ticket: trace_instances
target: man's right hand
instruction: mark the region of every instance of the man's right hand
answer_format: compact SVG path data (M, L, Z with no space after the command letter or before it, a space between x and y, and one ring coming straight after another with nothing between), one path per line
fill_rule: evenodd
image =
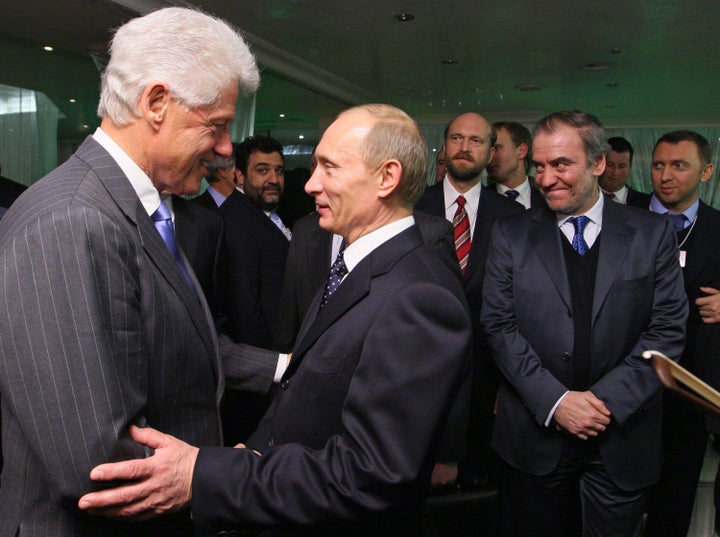
M602 401L589 391L582 392L570 391L562 400L558 406L553 417L558 429L562 429L583 440L596 436L605 430L610 421L611 413Z

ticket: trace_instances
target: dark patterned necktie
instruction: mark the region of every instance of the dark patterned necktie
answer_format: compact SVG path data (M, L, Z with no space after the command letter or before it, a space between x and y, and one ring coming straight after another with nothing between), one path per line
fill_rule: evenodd
M332 266L331 266L320 305L321 311L332 295L337 289L345 276L348 272L344 259L342 249Z
M183 261L175 238L174 227L170 211L168 207L162 199L157 210L153 213L151 217L157 230L171 253L181 271L193 290L195 289L188 271Z
M504 195L514 201L516 201L519 195L519 192L511 189L512 190L507 190Z
M454 235L454 239L457 258L463 275L465 274L471 246L471 237L469 219L465 208L466 200L463 196L459 196L456 201L458 206L453 219Z
M587 224L591 220L586 216L571 217L569 220L573 224L575 231L572 242L573 249L580 255L584 255L588 252L589 248L584 238L584 230Z

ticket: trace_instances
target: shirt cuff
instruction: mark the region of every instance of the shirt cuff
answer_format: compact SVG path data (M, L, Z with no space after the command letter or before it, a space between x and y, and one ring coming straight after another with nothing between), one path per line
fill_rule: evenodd
M555 404L551 409L544 423L545 427L549 427L552 420L555 412L562 401L567 395L569 393L569 389L559 398Z

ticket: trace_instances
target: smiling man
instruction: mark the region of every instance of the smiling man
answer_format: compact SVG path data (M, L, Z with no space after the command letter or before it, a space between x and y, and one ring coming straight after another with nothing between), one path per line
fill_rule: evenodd
M111 45L111 57L102 78L100 107L101 125L67 162L30 188L14 205L0 224L0 295L3 305L0 321L0 346L4 467L0 487L0 535L96 535L192 535L190 512L180 512L156 522L130 524L88 516L77 509L78 497L98 487L89 480L89 470L100 462L147 456L148 450L130 439L127 426L151 424L196 444L220 444L221 433L217 407L223 384L215 333L197 280L174 239L171 208L164 200L167 194L196 194L208 163L218 155L231 155L228 125L233 120L238 92L253 92L260 81L255 61L239 34L226 23L191 9L169 8L130 21L116 32Z
M426 173L426 145L416 124L406 113L387 105L366 105L343 112L325 132L316 150L318 164L305 188L316 200L322 229L342 235L347 245L331 268L326 285L318 291L300 331L292 359L271 408L247 444L254 449L195 448L157 431L134 429L134 437L157 449L150 459L101 466L92 475L108 481L121 476L138 478L139 482L85 497L80 506L109 514L144 517L166 508L191 504L197 526L214 534L248 525L274 526L272 535L345 536L420 535L422 497L427 486L442 425L469 366L470 324L461 286L450 269L424 243L412 215L412 205L423 190Z
M537 172L536 181L549 207L498 222L493 231L483 295L482 319L493 355L505 379L499 391L493 446L508 464L504 492L512 534L521 537L630 537L639 535L649 487L659 479L662 407L661 385L641 352L652 347L676 359L681 354L687 309L677 257L675 236L669 221L648 212L614 203L601 194L597 179L605 170L606 134L596 117L579 111L554 113L536 125L532 151Z

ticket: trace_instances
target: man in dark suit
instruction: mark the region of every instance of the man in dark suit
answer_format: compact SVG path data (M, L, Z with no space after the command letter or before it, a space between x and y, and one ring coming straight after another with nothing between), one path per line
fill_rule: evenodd
M634 152L632 145L625 139L621 137L612 137L607 139L611 149L606 156L606 170L599 179L600 188L614 201L623 204L648 209L650 201L650 195L631 189L626 185L627 179L631 171Z
M0 348L4 467L0 483L0 535L92 535L125 536L192 535L190 512L184 510L154 522L129 523L88 516L76 507L79 497L99 487L89 479L89 470L98 463L147 456L151 453L128 436L129 424L157 426L193 443L219 445L221 438L218 404L224 381L218 350L218 341L197 279L173 237L171 215L160 195L195 193L205 172L203 163L232 149L226 127L233 118L238 91L255 91L259 78L254 60L243 40L228 24L193 10L170 8L130 21L114 35L109 63L104 73L100 103L101 127L81 145L76 154L19 198L0 224L0 295L5 304L0 315ZM213 56L200 77L188 77L205 53ZM245 382L265 385L261 378ZM157 53L169 48L178 54Z
M234 191L218 209L224 223L224 259L220 280L223 296L221 308L226 318L220 329L237 342L268 348L272 346L285 263L289 247L290 231L286 229L276 212L284 186L284 161L281 144L269 136L251 136L237 146L237 169L244 192ZM226 394L222 407L223 428L226 446L246 441L267 409L269 402L269 394L262 395L234 392Z
M523 206L482 186L480 182L482 173L492 157L496 140L494 127L478 114L468 113L459 116L448 124L445 141L447 174L443 181L427 188L415 209L453 221L459 210L458 199L461 195L466 202L463 208L467 215L470 241L469 251L460 262L464 267L462 281L470 309L473 326L473 344L474 354L470 417L470 424L468 432L468 460L490 468L491 476L497 481L497 461L489 446L492 423L493 407L499 383L499 373L491 358L479 319L482 300L482 284L485 272L485 264L492 225L499 219L522 212ZM475 463L461 466L461 481L485 480L486 468L478 469ZM442 466L437 467L433 480L435 484L452 483L457 476L457 467L450 463L442 473ZM459 252L465 246L460 245Z
M504 121L493 123L497 134L493 155L487 166L488 179L492 182L487 187L521 204L527 209L545 205L544 199L540 193L532 184L527 174L530 163L530 151L532 140L529 130L522 124Z
M703 322L699 305L718 297L716 287L720 281L720 243L717 238L720 227L720 212L704 204L699 197L700 185L710 180L713 173L710 145L706 139L696 132L683 130L666 133L655 144L651 168L651 175L654 193L650 205L651 211L667 215L675 223L679 248L678 255L684 278L685 289L690 307L685 346L679 363L716 388L720 387L720 365L716 351L720 342L720 324ZM668 391L665 397L663 438L664 456L661 479L657 486L650 505L645 536L653 537L687 536L698 482L702 467L708 435L703 411Z
M139 516L152 514L151 504L172 508L190 503L197 526L215 532L246 523L277 526L277 535L419 535L419 502L429 479L435 444L455 393L469 369L471 328L463 292L456 277L423 242L412 217L412 205L424 188L426 147L418 127L404 112L387 105L367 105L346 111L327 129L317 149L318 165L306 188L315 197L322 229L342 235L348 246L335 262L325 286L317 293L300 332L291 363L270 410L247 445L261 452L261 456L249 449L195 448L151 429L133 429L133 435L156 447L154 458L101 466L92 475L107 480L132 473L142 481L136 485L89 495L82 500L89 508L116 515ZM175 459L173 472L162 460Z
M217 212L226 199L234 193L236 189L236 176L235 153L230 156L217 155L211 162L206 165L207 172L205 177L209 185L203 193L192 200L193 203ZM233 144L233 152L236 152L236 144Z
M645 349L657 349L676 359L682 350L687 309L677 257L675 237L670 222L648 212L620 206L601 194L597 180L605 168L606 135L596 117L579 111L555 113L541 120L536 127L532 150L537 182L550 207L499 222L493 231L483 295L482 319L495 360L504 376L499 395L493 445L508 465L505 483L506 520L516 536L627 537L640 535L642 516L649 488L659 478L662 406L661 386L648 362L641 357Z

